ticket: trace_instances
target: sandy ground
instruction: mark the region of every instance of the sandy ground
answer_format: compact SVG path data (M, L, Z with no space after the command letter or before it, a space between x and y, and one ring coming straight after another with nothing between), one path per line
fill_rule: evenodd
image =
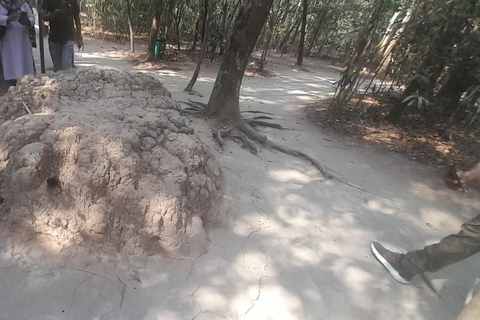
M211 138L210 131L200 120L192 119L195 129L214 150L222 165L227 185L228 216L224 224L209 231L210 251L199 258L179 260L156 256L126 256L91 253L84 249L73 248L60 252L53 247L19 243L3 236L0 245L0 319L247 319L454 319L478 288L480 259L474 257L429 276L443 299L438 298L419 278L410 286L397 284L372 257L369 250L369 241L378 240L394 249L407 250L421 247L459 229L462 222L476 215L480 207L476 194L456 193L443 187L440 172L383 149L322 132L319 126L304 118L303 106L332 91L338 74L307 60L307 72L294 69L293 60L279 59L274 78L245 78L242 90L242 109L273 111L278 122L291 130L265 130L268 136L289 146L308 151L336 173L370 192L363 192L335 181L322 182L317 171L302 160L264 150L256 157L230 141L221 154ZM178 100L194 99L205 102L214 82L215 72L210 66L203 70L196 88L204 97L192 97L182 92L190 77L193 66L184 64L181 71L159 71L154 73ZM86 51L76 59L79 66L107 65L134 70L115 50L124 47L91 40L86 42ZM133 270L139 273L141 283L133 279Z

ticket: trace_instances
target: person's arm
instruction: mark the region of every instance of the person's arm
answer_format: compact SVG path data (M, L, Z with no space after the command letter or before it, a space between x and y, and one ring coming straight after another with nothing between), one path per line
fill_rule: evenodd
M480 182L480 163L478 163L474 168L469 171L465 172L459 172L458 175L462 184L470 184Z
M52 3L48 0L44 0L42 4L42 15L43 21L49 22L52 21L59 20L63 18L65 14L62 10L56 9L52 6Z
M7 26L10 22L15 21L18 19L19 15L17 14L8 14L8 10L2 5L0 3L0 26Z
M28 19L30 22L31 26L35 26L35 15L32 8L29 4L26 4L27 8L27 13Z
M9 19L8 12L0 3L0 26L7 26L8 22L8 17Z
M31 28L35 23L35 18L32 10L29 4L24 4L23 9L27 11L25 11L26 15L24 17L23 13L18 21L18 22L28 28Z
M54 21L63 19L65 15L64 11L57 9L52 12L46 11L49 13L45 13L45 11L44 10L43 16L43 20L46 21L51 22L49 21Z
M73 0L74 2L74 18L76 26L77 34L77 44L78 48L81 48L83 45L83 40L81 23L80 16L80 8L78 2L78 0Z

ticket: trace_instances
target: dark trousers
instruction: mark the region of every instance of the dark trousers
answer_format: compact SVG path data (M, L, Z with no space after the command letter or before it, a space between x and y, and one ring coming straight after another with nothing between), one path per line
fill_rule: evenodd
M401 260L402 266L408 271L414 274L419 274L425 272L435 272L447 266L465 259L479 252L480 250L480 214L470 221L462 225L461 231L457 234L450 235L443 239L438 243L426 247L422 250L414 251L407 253Z

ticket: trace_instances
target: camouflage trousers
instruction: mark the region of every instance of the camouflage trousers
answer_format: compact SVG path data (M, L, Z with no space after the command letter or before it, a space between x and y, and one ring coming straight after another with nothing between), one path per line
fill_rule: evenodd
M480 250L480 214L470 221L462 225L461 232L447 236L438 243L426 247L422 250L412 251L403 256L400 262L406 270L414 274L419 274L425 272L435 272L447 266L465 259L479 252Z

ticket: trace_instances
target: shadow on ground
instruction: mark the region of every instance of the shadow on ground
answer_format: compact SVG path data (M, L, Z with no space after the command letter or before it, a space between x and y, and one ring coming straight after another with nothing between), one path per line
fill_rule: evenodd
M285 67L276 71L277 78L245 78L242 94L242 108L273 112L279 123L293 130L279 131L265 130L268 136L287 145L307 151L319 159L336 174L369 191L363 192L336 181L323 181L316 170L298 159L264 150L256 157L231 142L216 156L222 164L227 184L228 215L226 223L209 231L210 251L197 259L176 260L157 256L119 256L114 253L100 254L73 247L64 252L56 253L28 244L17 243L13 240L0 242L0 319L307 319L454 319L477 286L479 258L475 257L430 276L444 300L439 298L418 278L410 287L397 284L370 255L369 242L377 239L393 249L411 250L433 242L459 229L460 224L477 213L480 203L471 196L443 189L439 172L384 150L363 145L335 136L327 136L305 118L301 106L320 96L330 94L337 75L323 71L295 72ZM188 81L191 73L159 71L155 74L179 101L192 98L181 91ZM215 78L215 70L204 70L196 88L204 97L192 97L205 103ZM214 149L218 149L211 139L210 129L196 119L192 119L197 133ZM133 269L138 271L141 282L133 280ZM105 59L105 64L118 65L118 61Z

